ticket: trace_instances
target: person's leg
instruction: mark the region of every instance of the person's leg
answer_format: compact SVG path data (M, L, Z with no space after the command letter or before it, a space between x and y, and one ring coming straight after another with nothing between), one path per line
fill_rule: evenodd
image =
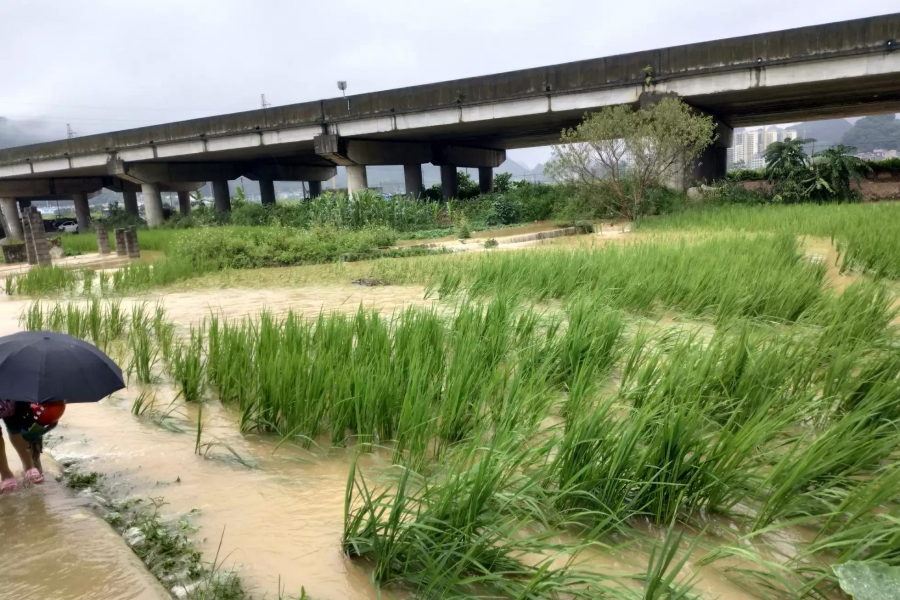
M9 466L5 449L5 444L3 439L2 432L0 432L0 479L5 480L14 478L14 475Z
M23 470L27 471L34 468L34 465L31 453L27 442L20 433L15 433L9 432L10 443L12 444L20 458L23 466Z
M38 484L42 483L44 479L40 472L35 467L31 451L27 442L20 433L10 433L9 435L11 444L14 446L21 460L23 467L25 480L33 484Z

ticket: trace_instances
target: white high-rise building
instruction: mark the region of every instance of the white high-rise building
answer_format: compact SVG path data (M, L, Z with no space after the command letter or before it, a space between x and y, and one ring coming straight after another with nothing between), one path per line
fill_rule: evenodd
M779 130L765 130L762 135L762 147L760 148L760 152L764 152L771 144L779 141Z
M798 132L795 130L786 130L781 133L781 141L785 141L788 139L798 139Z
M749 165L754 156L758 154L759 150L759 131L744 131L739 133L735 133L732 149L732 164L741 163L744 165Z

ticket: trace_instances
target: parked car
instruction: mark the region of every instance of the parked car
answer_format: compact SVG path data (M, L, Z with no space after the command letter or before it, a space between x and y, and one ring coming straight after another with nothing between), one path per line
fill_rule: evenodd
M77 222L73 221L66 221L58 226L58 231L66 233L78 233L78 227Z

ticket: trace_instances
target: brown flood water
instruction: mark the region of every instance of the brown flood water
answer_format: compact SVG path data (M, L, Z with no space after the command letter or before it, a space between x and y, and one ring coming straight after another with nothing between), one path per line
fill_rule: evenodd
M207 560L214 558L221 538L225 568L234 567L255 597L277 597L279 581L288 595L298 595L302 585L310 596L322 600L354 599L367 600L380 597L362 566L345 558L341 548L344 496L353 451L316 449L310 451L288 444L276 449L275 439L240 433L237 416L214 400L204 405L202 442L209 445L205 457L195 454L196 408L173 403L175 393L170 385L152 386L157 411L175 407L167 423L184 431L180 433L155 423L149 412L139 418L130 413L132 401L142 390L135 385L96 405L71 405L55 435L53 454L58 461L78 460L83 470L100 472L116 498L165 498L164 515L174 517L188 515L199 530L193 537ZM119 600L166 597L116 533L87 508L88 501L50 481L44 486L0 498L0 541L18 558L11 586L0 585L0 600L27 598ZM221 290L170 294L160 297L172 319L182 327L199 322L213 310L234 318L267 309L277 313L291 308L313 317L321 310L355 311L360 304L387 312L411 304L427 305L421 286L309 286L288 290ZM648 547L638 544L631 548L585 552L586 567L618 575L646 569ZM713 566L699 568L698 588L709 597L750 598ZM29 302L1 299L0 304L0 335L18 330L17 317ZM360 465L374 472L388 464L378 456L363 455ZM232 450L253 467L240 464L232 455ZM382 590L382 597L395 597Z
M118 534L93 513L86 498L76 496L55 481L51 475L59 470L52 460L44 460L48 476L44 484L0 497L0 552L3 556L0 571L0 599L7 600L92 600L96 599L157 600L169 598L168 594L124 544Z

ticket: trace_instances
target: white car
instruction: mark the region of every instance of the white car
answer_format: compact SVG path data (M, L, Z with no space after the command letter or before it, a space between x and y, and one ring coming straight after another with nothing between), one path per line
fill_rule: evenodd
M69 221L63 223L58 226L58 231L66 233L78 233L78 227L77 222L73 221Z

